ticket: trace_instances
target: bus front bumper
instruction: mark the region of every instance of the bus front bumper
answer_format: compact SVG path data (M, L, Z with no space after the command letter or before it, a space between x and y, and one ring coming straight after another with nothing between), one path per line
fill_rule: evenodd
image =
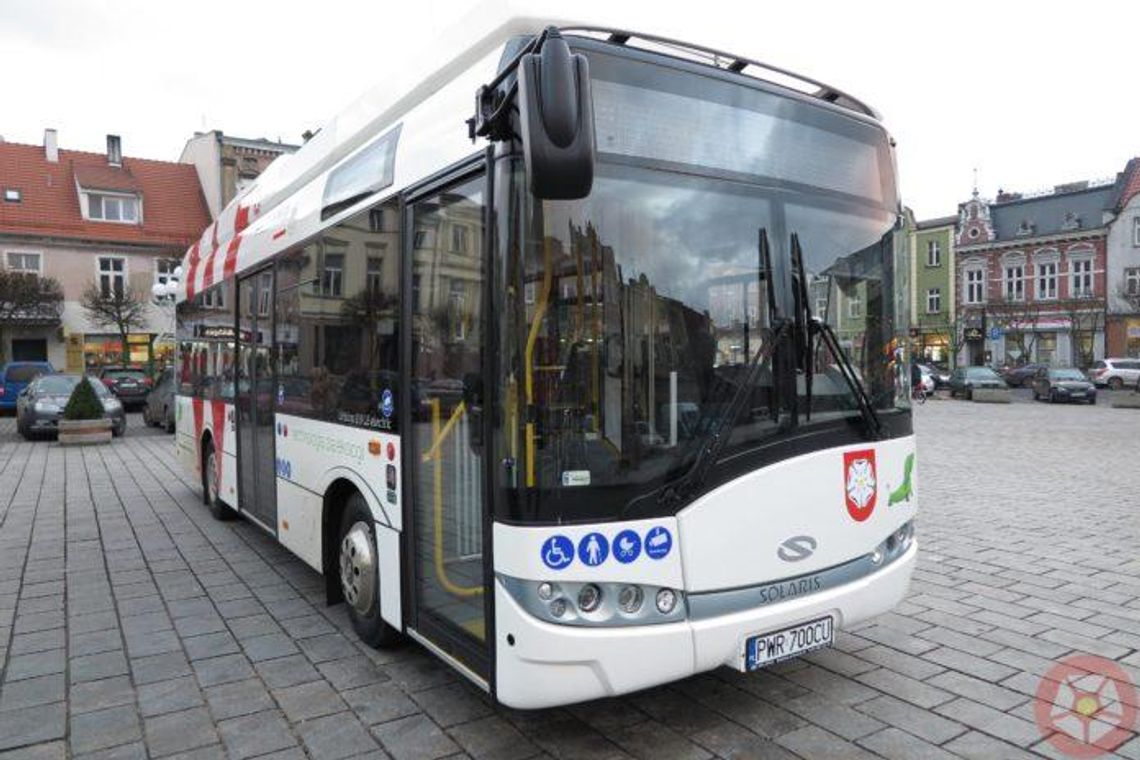
M905 597L917 557L917 540L901 557L877 572L847 584L788 601L701 620L642 626L593 628L546 624L527 613L496 579L496 698L505 705L522 709L544 708L623 694L688 677L724 665L738 669L747 637L832 614L837 628L844 628L889 611Z

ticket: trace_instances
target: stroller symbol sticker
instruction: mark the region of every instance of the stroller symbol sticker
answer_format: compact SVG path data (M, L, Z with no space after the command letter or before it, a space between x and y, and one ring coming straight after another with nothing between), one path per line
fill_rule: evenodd
M541 550L541 558L546 566L555 570L563 569L573 561L574 553L573 543L565 536L556 534L548 538L543 544Z
M672 541L670 532L665 528L661 526L656 526L649 531L646 535L645 544L645 553L652 559L658 560L667 556L671 549Z
M590 533L580 541L578 549L578 557L586 566L595 567L603 563L608 556L609 548L607 539L601 533Z
M637 559L641 552L641 540L639 535L633 530L624 530L615 536L613 547L613 553L618 562L628 564Z

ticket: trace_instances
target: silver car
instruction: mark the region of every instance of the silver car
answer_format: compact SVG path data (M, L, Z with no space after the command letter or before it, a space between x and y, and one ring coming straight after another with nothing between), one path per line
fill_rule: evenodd
M82 375L51 374L39 376L18 395L16 412L18 432L26 439L42 435L55 435L58 431L58 423L72 392L81 379ZM112 421L112 434L120 437L126 430L126 418L123 406L98 378L88 377L104 408L104 416Z
M1090 376L1094 384L1099 387L1107 386L1113 390L1119 390L1126 386L1140 386L1140 359L1126 358L1107 358L1103 360L1096 361L1090 371Z

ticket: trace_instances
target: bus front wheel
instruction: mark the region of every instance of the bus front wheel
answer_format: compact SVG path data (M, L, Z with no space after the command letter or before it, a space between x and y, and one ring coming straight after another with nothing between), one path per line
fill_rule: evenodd
M202 464L203 498L206 505L215 519L226 520L232 516L231 510L225 505L220 496L220 470L218 456L211 441L207 440L203 445Z
M361 640L373 647L386 647L395 645L400 639L399 633L380 616L380 589L376 546L372 516L362 496L355 492L347 501L341 521L336 568L351 624Z

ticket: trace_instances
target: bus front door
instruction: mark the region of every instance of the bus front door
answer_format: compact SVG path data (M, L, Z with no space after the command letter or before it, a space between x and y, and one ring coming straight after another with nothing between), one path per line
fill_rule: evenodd
M484 456L480 438L481 378L483 357L484 277L483 227L485 178L480 174L410 202L406 223L410 232L404 260L410 268L411 315L405 335L410 347L411 412L410 417L411 504L410 534L413 578L411 621L415 632L484 681L488 680L488 660L483 529L484 501Z
M276 471L275 466L273 348L273 271L271 267L239 279L237 312L239 316L236 404L237 416L239 479L239 508L276 534Z

